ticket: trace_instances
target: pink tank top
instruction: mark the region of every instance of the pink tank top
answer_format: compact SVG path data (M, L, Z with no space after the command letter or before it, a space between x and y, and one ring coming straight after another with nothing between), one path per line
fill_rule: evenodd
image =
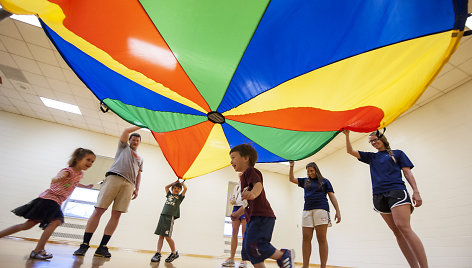
M52 200L56 202L60 205L69 197L83 176L83 171L75 171L72 167L68 167L61 170L58 175L65 171L69 172L69 176L60 180L54 183L51 181L50 188L45 191L39 195L40 198Z

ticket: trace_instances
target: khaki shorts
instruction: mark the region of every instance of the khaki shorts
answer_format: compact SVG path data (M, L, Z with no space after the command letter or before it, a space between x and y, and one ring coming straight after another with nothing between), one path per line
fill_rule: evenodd
M114 175L108 175L105 180L101 188L95 207L107 209L113 201L113 210L120 211L124 213L127 212L131 199L132 195L134 191L134 185L127 180L120 176Z
M302 222L302 227L311 227L313 228L318 225L322 225L327 224L330 228L331 224L329 213L329 212L323 209L312 209L314 210L304 211L306 210L303 211Z

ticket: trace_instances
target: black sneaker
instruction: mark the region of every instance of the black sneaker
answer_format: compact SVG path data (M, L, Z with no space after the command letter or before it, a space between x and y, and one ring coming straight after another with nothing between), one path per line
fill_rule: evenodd
M81 243L79 249L74 252L73 255L78 256L84 256L90 246L86 243L82 243L82 245Z
M110 254L106 245L100 245L96 250L94 256L108 258L112 257L111 256L111 254Z
M166 258L165 262L169 263L173 261L179 257L178 251L177 250L175 254L173 253L172 253Z
M161 258L161 254L160 252L156 252L156 254L152 257L151 262L160 262Z

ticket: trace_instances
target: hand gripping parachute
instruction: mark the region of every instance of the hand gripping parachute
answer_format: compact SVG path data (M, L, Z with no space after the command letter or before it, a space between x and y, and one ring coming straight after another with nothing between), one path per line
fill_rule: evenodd
M467 12L467 1L439 0L394 1L370 0L315 1L301 0L185 0L173 1L151 0L132 1L100 0L0 0L6 11L19 14L36 14L41 20L44 30L72 69L99 99L126 121L150 129L177 177L187 179L202 175L229 165L229 149L237 144L250 143L257 149L260 163L303 159L317 152L343 129L365 132L384 127L412 106L431 82L456 48L463 33Z

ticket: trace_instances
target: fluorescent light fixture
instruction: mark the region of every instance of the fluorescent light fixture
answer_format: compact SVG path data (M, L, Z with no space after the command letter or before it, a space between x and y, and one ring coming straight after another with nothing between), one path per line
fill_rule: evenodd
M468 27L471 31L472 29L472 16L469 16L467 19L465 24L467 28Z
M146 128L141 128L140 130L147 132L151 132L152 131Z
M78 106L62 102L50 99L44 97L40 97L45 106L52 108L61 110L81 115L81 112Z
M286 165L290 165L290 163L288 162L278 162L279 164Z
M24 22L31 25L36 26L41 28L41 25L39 21L36 16L32 15L16 15L14 14L10 17L13 19Z

